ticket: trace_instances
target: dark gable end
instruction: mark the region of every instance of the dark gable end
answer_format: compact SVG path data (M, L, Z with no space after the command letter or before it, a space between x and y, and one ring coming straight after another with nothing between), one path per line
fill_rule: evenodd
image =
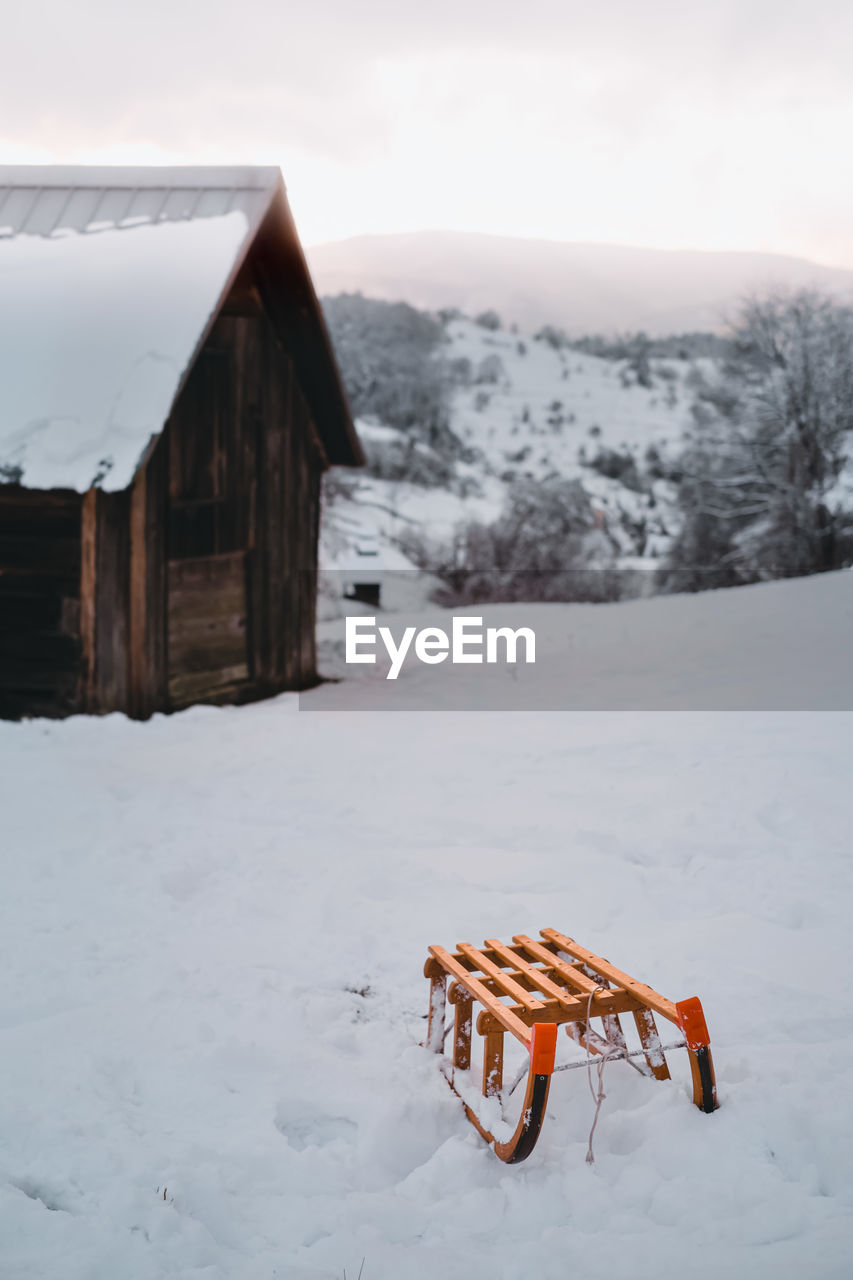
M223 287L219 302L199 340L194 355L183 374L175 399L175 404L220 313L234 307L234 296L247 279L245 267L250 264L249 287L257 287L263 305L273 323L284 348L290 354L322 446L327 465L364 466L365 457L353 423L326 323L317 297L287 199L285 186L280 173L266 210L253 237L248 240Z
M273 197L268 211L254 239L263 300L280 334L285 349L292 351L296 370L330 465L363 466L365 461L361 445L355 430L326 324L297 234L282 182Z

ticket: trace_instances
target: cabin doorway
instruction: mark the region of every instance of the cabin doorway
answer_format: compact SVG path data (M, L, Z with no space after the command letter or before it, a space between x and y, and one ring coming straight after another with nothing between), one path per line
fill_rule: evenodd
M234 694L236 686L249 683L251 677L247 628L247 554L243 551L192 558L170 560L168 564L168 690L170 703L175 707Z

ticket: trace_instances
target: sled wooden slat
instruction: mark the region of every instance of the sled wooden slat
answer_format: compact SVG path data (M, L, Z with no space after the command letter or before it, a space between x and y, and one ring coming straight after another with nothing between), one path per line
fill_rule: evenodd
M428 1015L427 1047L434 1052L441 1052L443 1047L443 1033L446 999L447 974L432 957L425 965L424 974L430 981L430 997Z
M532 940L523 935L516 935L516 939L522 943L532 956L541 961L572 986L576 990L588 995L597 990L600 984L590 978L581 971L579 967L561 959L541 943Z
M507 952L512 954L512 964L519 958L524 958L524 949L516 944L501 944L503 951ZM501 963L501 958L491 945L491 939L480 949L491 960Z
M549 928L541 931L543 937L554 943L559 949L575 957L615 984L636 995L643 1004L678 1025L679 1019L675 1004L662 996L651 988L637 981L602 958L597 956L581 947L572 939Z
M596 1054L606 1054L613 1049L614 1045L591 1028L584 1022L570 1022L566 1024L567 1034L581 1046Z
M655 1077L660 1080L666 1080L671 1078L668 1066L662 1050L658 1032L653 1013L650 1009L643 1009L634 1012L634 1019L640 1041L645 1051L645 1060L648 1068Z
M515 964L520 973L536 984L536 989L546 996L558 1002L563 1007L574 1002L575 996L558 985L546 972L543 968L537 968L527 960L520 957L494 939L488 939L487 944L491 951L509 963Z
M430 981L430 1001L426 1045L443 1057L445 1075L455 1092L455 1072L467 1073L478 1055L471 1052L474 1026L482 1039L482 1092L485 1097L500 1096L503 1082L504 1035L509 1032L527 1048L530 1059L521 1114L511 1139L502 1142L487 1130L470 1105L463 1103L467 1116L501 1159L510 1164L525 1159L535 1146L544 1117L555 1060L556 1041L559 1025L590 1054L624 1058L629 1050L618 1014L631 1012L642 1049L631 1056L646 1060L637 1069L662 1081L670 1075L655 1023L656 1012L681 1028L690 1061L694 1103L706 1113L717 1107L712 1057L701 1004L696 997L675 1004L558 931L550 928L541 930L541 940L514 934L512 946L490 937L480 948L461 942L454 953L433 944L423 972ZM447 1002L454 1010L452 1029L444 1028ZM603 1036L590 1025L594 1018L602 1019ZM473 1004L482 1006L475 1022ZM445 1047L448 1030L452 1030L449 1046Z
M583 1020L589 1017L602 1017L609 1014L632 1012L643 1007L634 996L620 990L600 991L592 998L591 1013L588 997L567 998L564 1002L548 999L539 1011L531 1012L520 1005L502 1006L517 1018L529 1025L536 1023L564 1023L571 1020ZM477 1019L478 1029L482 1035L493 1028L494 1019L485 1009Z
M502 1025L524 1043L528 1044L530 1040L530 1029L504 1005L456 959L440 946L430 946L429 950L435 959L467 989L473 997L479 1001Z
M457 945L457 951L476 964L482 972L493 978L505 994L509 996L528 1010L537 1010L543 1008L543 1002L536 999L495 963L470 944L461 943Z
M484 1036L483 1077L482 1089L484 1096L489 1097L499 1095L502 1087L503 1065L503 1033L493 1033Z
M452 1055L454 1067L466 1071L470 1066L471 1057L472 1013L473 998L466 990L455 983L450 992L450 1001L454 1007L453 1052Z

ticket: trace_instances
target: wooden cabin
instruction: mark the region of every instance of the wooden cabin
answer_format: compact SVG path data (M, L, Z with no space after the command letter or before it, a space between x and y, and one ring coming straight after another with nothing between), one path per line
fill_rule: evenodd
M315 618L320 481L326 467L363 463L325 325L293 224L280 172L273 168L82 168L0 166L0 716L122 712L139 719L199 702L241 702L315 683Z

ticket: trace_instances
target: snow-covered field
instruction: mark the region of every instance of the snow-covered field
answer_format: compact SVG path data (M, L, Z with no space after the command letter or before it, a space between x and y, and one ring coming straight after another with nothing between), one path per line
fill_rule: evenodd
M433 606L425 610L388 613L363 604L341 602L349 615L362 615L358 654L375 656L375 663L347 664L344 617L328 618L317 629L324 674L346 679L343 685L328 684L314 691L303 705L317 710L598 710L853 710L853 681L850 670L850 638L853 633L853 571L840 571L791 582L779 581L725 590L603 604L528 604L472 605L455 613L473 635L467 654L484 658L484 646L478 634L490 627L533 631L535 662L528 663L526 641L518 640L516 663L506 663L504 642L498 646L498 662L475 665L451 664L450 652L440 665L419 662L414 638L421 629L439 628L451 640L454 612ZM415 574L387 574L386 585L400 598L416 589ZM412 632L401 664L391 658L404 647L406 631ZM378 632L381 627L391 634L391 650Z
M243 709L198 708L140 725L118 717L1 725L3 813L0 998L0 1274L5 1280L342 1279L385 1280L541 1280L691 1277L842 1280L853 1259L851 861L853 714L838 712L307 713L287 696ZM621 1063L608 1066L593 1167L583 1162L594 1107L582 1071L556 1075L542 1139L525 1165L504 1167L477 1137L420 1041L424 1030L426 945L535 931L550 923L677 999L699 994L711 1029L722 1109L708 1117L691 1106L685 1055L671 1052L672 1083L647 1081ZM800 582L755 589L787 594L790 629L809 612ZM852 669L837 661L840 701L850 705ZM567 606L550 606L554 628L566 627ZM848 593L849 575L835 575L830 587ZM621 606L678 608L674 600Z

